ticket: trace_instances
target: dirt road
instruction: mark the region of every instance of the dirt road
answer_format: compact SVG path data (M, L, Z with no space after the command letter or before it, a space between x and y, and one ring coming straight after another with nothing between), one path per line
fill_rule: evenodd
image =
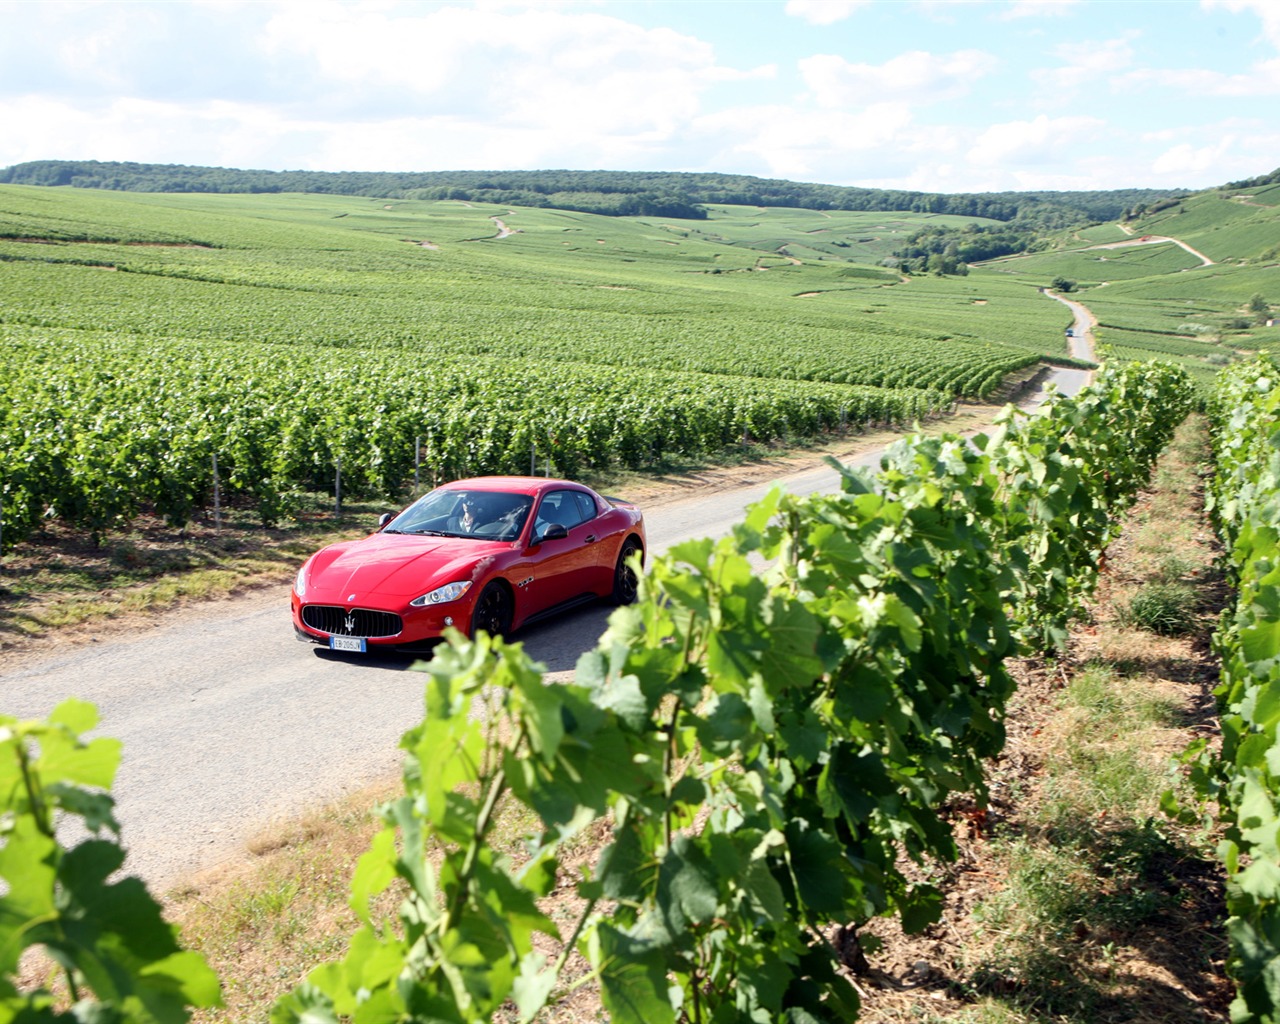
M1044 294L1070 307L1074 317L1069 346L1069 353L1072 357L1092 361L1096 361L1094 329L1098 321L1084 305L1049 290L1044 290Z
M1128 248L1143 245L1150 245L1171 242L1202 261L1202 266L1209 266L1214 265L1214 261L1204 254L1179 239L1167 236L1147 235L1137 239L1091 246L1081 251L1090 251L1100 249L1111 249Z

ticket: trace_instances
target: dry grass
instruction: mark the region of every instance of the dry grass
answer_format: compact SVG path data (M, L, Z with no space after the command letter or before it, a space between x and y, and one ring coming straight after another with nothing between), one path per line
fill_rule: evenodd
M247 845L248 857L239 863L188 880L165 896L166 916L180 927L184 946L200 950L223 981L225 1008L195 1013L194 1023L264 1021L272 1004L298 984L313 967L342 956L359 922L348 905L350 881L356 862L380 827L370 809L401 791L399 783L386 782L253 838ZM581 866L594 861L607 836L608 824L601 820L562 851L560 883L540 904L564 935L570 935L585 906L574 890ZM539 1019L556 1024L600 1020L600 1003L594 987L573 988L590 971L586 960L574 953L563 972L564 995ZM537 826L526 808L513 803L499 810L490 844L518 864L525 855L525 839ZM391 921L407 890L397 881L377 901L374 914ZM535 946L550 960L560 955L560 947L546 936L536 935Z
M218 599L260 587L288 581L304 559L321 544L367 533L380 506L354 507L338 521L329 512L312 512L278 528L265 529L241 512L217 527L211 522L192 523L179 532L152 516L141 516L124 532L95 547L87 538L54 524L4 557L0 578L0 650L28 650L44 639L66 639L89 628L97 632L131 628L138 619L192 602Z
M340 956L360 923L348 905L350 879L355 863L381 826L370 809L399 790L399 784L382 783L249 840L245 861L190 879L165 897L166 915L181 926L184 945L201 951L223 981L225 1008L197 1012L195 1022L264 1020L273 1001L299 983L311 968ZM394 892L385 899L389 910L399 898Z

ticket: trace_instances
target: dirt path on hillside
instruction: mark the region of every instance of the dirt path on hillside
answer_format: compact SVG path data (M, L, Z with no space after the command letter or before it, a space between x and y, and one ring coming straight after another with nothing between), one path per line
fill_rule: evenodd
M1166 243L1173 243L1202 261L1202 266L1216 265L1209 257L1179 239L1169 236L1145 235L1136 239L1090 246L1081 251L1087 251L1125 248Z
M1069 353L1072 357L1096 362L1096 340L1093 332L1098 323L1096 316L1084 305L1047 289L1042 289L1042 293L1068 306L1074 314L1074 321L1070 338Z

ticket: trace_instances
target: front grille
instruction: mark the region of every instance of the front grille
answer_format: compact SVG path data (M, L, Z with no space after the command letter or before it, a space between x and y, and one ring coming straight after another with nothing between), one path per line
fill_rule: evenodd
M349 612L339 606L306 605L302 610L302 621L310 628L333 635L372 638L397 636L404 626L399 615L387 612L364 609L354 609Z

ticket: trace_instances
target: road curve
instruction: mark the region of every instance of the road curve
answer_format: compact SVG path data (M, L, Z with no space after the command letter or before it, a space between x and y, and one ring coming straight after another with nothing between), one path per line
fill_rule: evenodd
M1042 289L1043 294L1064 304L1071 310L1074 318L1071 330L1069 352L1072 357L1096 362L1096 341L1093 331L1096 321L1090 310L1082 304L1047 289ZM1091 371L1086 378L1091 379Z
M68 695L94 702L101 712L99 734L121 738L125 750L114 790L128 856L126 870L161 888L187 875L243 855L245 840L267 825L395 774L399 761L397 741L422 715L422 676L408 670L413 659L393 656L354 658L296 642L290 624L287 585L241 597L176 610L142 632L53 654L10 657L0 675L3 712L25 718L43 716ZM690 538L722 535L776 482L797 495L838 489L839 475L825 464L766 484L746 486L646 510L647 531L654 554ZM608 608L590 607L520 631L516 637L553 674L567 674L604 629ZM1062 392L1073 393L1088 380L1081 371L1059 370L1050 377ZM849 463L875 466L881 453L873 451Z

